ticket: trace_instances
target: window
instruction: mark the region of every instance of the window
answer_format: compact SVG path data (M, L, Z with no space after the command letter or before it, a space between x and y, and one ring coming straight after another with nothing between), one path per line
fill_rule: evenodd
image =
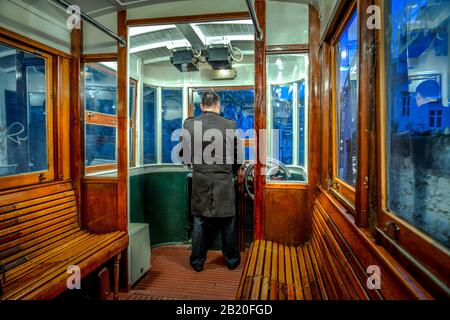
M357 12L355 11L341 33L334 47L335 75L335 93L336 133L335 147L336 161L335 177L353 188L356 183L357 169L357 128L358 106L358 47Z
M130 120L129 139L129 152L130 166L133 167L136 165L136 113L137 93L138 81L134 79L130 79L129 91L129 116Z
M178 139L172 139L172 134L177 130L182 129L183 107L183 93L182 89L162 89L162 163L173 163L171 154L173 149L178 143Z
M85 79L84 83L85 111L85 155L86 173L92 173L117 169L117 91L116 62L103 63L101 62L90 62L85 64L84 71Z
M287 85L280 85L272 86L271 91L272 119L273 123L272 128L278 131L278 139L274 136L272 140L272 156L287 165L293 165L293 92L294 84L289 84ZM278 150L278 154L276 154L276 150Z
M144 132L143 136L144 140L144 159L143 164L155 164L157 161L156 149L157 150L156 136L157 111L156 88L144 84L143 93L143 128Z
M242 144L245 148L245 152L244 156L246 161L254 160L254 91L252 87L246 88L218 88L194 89L192 93L194 116L197 116L201 114L201 110L200 106L203 93L212 90L219 95L221 106L221 115L226 118L236 122L236 128L242 130L241 133Z
M52 180L54 175L53 170L52 128L51 69L51 57L44 54L31 54L36 50L26 48L21 46L24 50L14 48L12 43L5 41L9 44L0 44L0 55L1 59L0 72L0 179L2 187L12 187L20 185L36 183ZM21 174L20 181L16 176Z
M308 71L308 54L271 54L267 56L268 105L267 106L267 157L278 160L289 167L291 176L288 180L292 182L307 182L307 133L308 127L306 87Z
M392 33L386 35L386 81L387 95L386 124L387 198L387 210L401 222L405 221L448 248L450 247L449 229L450 225L450 198L448 194L450 187L450 110L449 101L450 85L449 78L450 62L449 55L450 1L426 1L412 0L406 1L388 0L386 4L386 20ZM407 92L411 97L410 117L406 118L402 116L402 92Z

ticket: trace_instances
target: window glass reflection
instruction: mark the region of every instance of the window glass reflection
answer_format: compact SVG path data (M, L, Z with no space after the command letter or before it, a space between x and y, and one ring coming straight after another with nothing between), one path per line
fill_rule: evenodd
M450 84L449 80L450 70L449 47L450 17L450 0L432 1L406 0L389 0L387 4L387 18L390 32L386 34L387 95L388 115L387 121L388 155L388 209L449 248L450 200L449 194L450 186L450 113L449 102Z

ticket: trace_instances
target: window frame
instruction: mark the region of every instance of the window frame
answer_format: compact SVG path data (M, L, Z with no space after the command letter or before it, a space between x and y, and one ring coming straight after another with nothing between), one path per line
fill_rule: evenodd
M450 250L405 220L388 210L388 146L385 142L388 138L387 127L387 120L389 113L389 107L387 97L387 85L386 80L388 64L388 57L386 53L386 41L384 32L377 30L376 35L379 46L376 57L377 61L376 76L377 80L376 105L376 115L377 137L376 147L377 151L377 183L377 226L375 230L375 234L382 244L384 248L411 266L422 279L433 286L436 290L441 284L441 279L446 279L447 275ZM387 26L386 16L387 12L385 2L380 1L382 25ZM424 265L429 269L425 271L416 265ZM433 278L430 274L430 270L438 279Z
M132 142L130 146L132 155L129 162L130 167L136 167L137 128L136 124L138 89L139 81L131 77L130 76L129 83L134 85L133 96L133 105L129 106L132 111L132 116L129 120L129 125L132 130ZM84 126L85 124L109 127L117 128L118 119L117 115L113 115L87 110L85 104L85 100L83 99ZM89 63L91 67L99 71L118 77L117 73L106 67L97 64L104 62L117 62L117 58L115 55L103 54L96 54L94 55L84 55L82 60L83 64L81 69L84 70L85 64ZM116 158L116 163L86 166L85 167L85 175L92 175L99 173L118 170ZM83 82L83 91L84 89L84 80ZM118 138L116 130L116 139ZM116 141L116 148L117 146L117 140Z
M272 128L272 86L292 85L294 87L293 98L293 105L298 106L298 85L302 80L305 81L306 94L305 101L307 105L305 108L305 120L306 124L305 129L305 165L303 169L305 170L307 177L306 181L272 181L264 179L266 188L274 188L308 189L310 184L310 179L311 175L310 168L310 131L311 111L310 102L311 104L310 94L311 90L310 86L311 80L311 60L309 49L309 44L297 44L299 45L267 46L265 54L265 75L264 80L266 83L266 103L264 107L266 118L266 128ZM267 57L275 55L294 55L296 54L303 54L307 56L308 65L307 63L308 70L305 77L294 82L288 82L274 85L267 82ZM293 165L288 165L288 167L302 167L298 164L298 120L293 111L293 139L297 141L296 152L293 148ZM270 153L272 146L272 136L266 136L266 156Z
M56 177L55 170L55 141L54 130L53 130L55 121L54 116L54 99L56 94L54 91L54 73L55 57L48 53L41 51L46 49L36 44L32 45L25 45L18 41L7 38L0 34L0 43L25 52L41 57L45 60L46 104L46 129L47 151L47 170L19 174L8 176L0 177L1 186L1 190L36 184L42 184L54 181Z
M142 126L140 130L141 130L142 134L140 136L139 142L141 146L142 153L141 154L141 163L140 167L153 166L162 164L158 161L159 154L160 138L160 132L159 127L161 126L160 121L161 123L161 111L159 107L159 101L158 103L160 93L158 88L158 86L148 83L144 82L142 88L142 106L140 110L141 114L141 123L138 125ZM143 125L143 121L145 112L144 105L144 95L146 87L154 89L155 101L154 112L155 119L154 117L155 127L155 161L152 163L145 163L145 131Z
M132 142L130 147L131 149L130 167L132 168L136 167L136 162L137 154L136 156L137 146L137 124L136 120L137 116L137 107L138 89L139 81L131 77L130 78L130 86L134 85L132 104L133 105L129 106L131 109L131 113L130 124L129 124L131 131L131 140Z
M331 155L331 169L330 190L339 201L348 208L354 217L356 214L355 204L356 198L356 182L355 187L350 185L338 177L338 145L337 140L338 130L337 121L338 117L337 100L338 95L336 83L337 85L336 51L337 53L336 47L340 37L350 21L357 9L357 1L353 1L343 19L339 25L330 43L331 57L331 108L331 146L332 150ZM360 65L359 49L361 45L361 40L359 36L359 28L360 30L359 20L360 12L358 11L357 15L358 51L358 82L357 113L358 116L360 108L359 99L360 92L359 77ZM359 134L359 129L360 123L358 118L357 129L357 140L360 139ZM357 171L357 181L360 174L361 173Z

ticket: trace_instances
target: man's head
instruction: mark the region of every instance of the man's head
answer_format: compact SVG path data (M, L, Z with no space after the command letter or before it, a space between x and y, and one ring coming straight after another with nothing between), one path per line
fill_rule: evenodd
M208 111L218 113L220 113L220 97L215 93L211 91L205 92L202 98L201 107L202 112Z
M426 80L419 84L416 89L416 102L418 107L431 102L435 102L439 100L440 98L440 87L438 83L436 81L432 80Z

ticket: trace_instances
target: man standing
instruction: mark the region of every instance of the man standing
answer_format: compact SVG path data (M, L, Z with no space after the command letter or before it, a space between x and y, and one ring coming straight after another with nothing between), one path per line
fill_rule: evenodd
M235 214L235 195L233 179L233 174L239 170L240 166L237 162L235 131L236 125L234 121L228 120L220 116L220 98L215 92L208 92L203 95L201 105L202 114L195 118L189 118L184 122L182 138L182 152L180 152L184 164L191 165L193 169L191 208L194 219L194 227L192 235L192 251L189 262L196 272L202 271L208 248L208 236L214 230L221 230L222 250L228 269L234 269L240 264L240 253L237 241Z

